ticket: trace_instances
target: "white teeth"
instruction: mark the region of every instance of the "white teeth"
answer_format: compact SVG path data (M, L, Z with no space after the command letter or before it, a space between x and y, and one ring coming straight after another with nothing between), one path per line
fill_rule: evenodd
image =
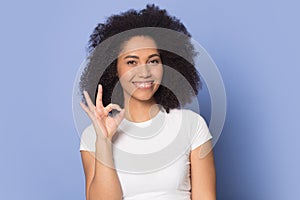
M152 86L153 82L151 81L149 82L133 82L134 85L139 88L150 88Z

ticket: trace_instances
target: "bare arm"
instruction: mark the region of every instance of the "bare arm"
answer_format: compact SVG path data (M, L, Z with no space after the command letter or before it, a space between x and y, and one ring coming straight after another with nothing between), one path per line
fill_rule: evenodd
M92 181L94 176L95 166L95 161L94 152L84 151L81 150L81 155L82 161L85 177L85 192L86 200L89 200L89 192L88 192Z
M103 108L102 99L102 87L103 86L99 85L96 103L96 107L92 102L88 94L84 91L85 98L87 102L88 107L82 103L81 104L82 107L92 121L97 137L95 144L95 153L90 152L86 151L81 151L82 160L86 179L86 200L121 200L123 195L121 187L114 165L112 153L112 146L111 142L112 138L116 131L117 127L123 118L124 116L124 109L122 110L119 106L115 104L111 104ZM113 118L107 115L112 109L116 109L120 111L119 115Z
M86 200L92 200L96 199L98 200L105 199L118 200L122 199L122 192L119 180L116 171L113 167L113 162L112 157L111 146L109 142L105 142L104 140L96 141L96 154L91 152L85 151L81 151L82 160L86 179Z
M216 177L214 161L213 153L211 143L211 141L209 141L204 144L198 147L192 151L190 156L191 162L191 172L192 200L216 200ZM203 154L207 155L205 157L201 158L199 157L203 157L199 155L205 155ZM208 154L206 153L209 152Z

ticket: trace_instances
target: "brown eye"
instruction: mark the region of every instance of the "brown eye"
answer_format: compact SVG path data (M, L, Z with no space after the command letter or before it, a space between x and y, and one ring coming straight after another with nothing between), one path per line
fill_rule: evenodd
M126 62L128 63L126 64L131 65L135 65L137 63L133 60L131 60Z
M157 59L156 59L149 61L149 64L154 65L156 65L160 63L161 62Z

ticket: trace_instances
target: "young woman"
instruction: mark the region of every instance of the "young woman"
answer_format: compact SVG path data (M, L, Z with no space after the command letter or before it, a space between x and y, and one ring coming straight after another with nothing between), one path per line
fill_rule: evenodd
M91 125L85 129L82 135L80 148L86 181L86 200L100 199L109 200L119 199L132 200L211 200L216 199L214 158L211 144L211 136L205 121L200 115L194 112L180 107L191 100L192 96L197 94L201 83L193 62L193 58L196 54L190 40L190 35L180 21L166 12L153 5L149 5L144 9L140 11L131 10L108 18L106 22L97 26L90 38L89 45L89 62L81 77L80 88L83 94L85 103L81 103L82 107L92 121ZM175 37L164 33L165 29L174 31L181 34ZM106 42L109 38L125 32L126 34ZM161 33L158 29L143 29L143 27L154 27L163 29ZM204 150L208 150L204 157L199 156ZM118 113L114 114L117 109Z

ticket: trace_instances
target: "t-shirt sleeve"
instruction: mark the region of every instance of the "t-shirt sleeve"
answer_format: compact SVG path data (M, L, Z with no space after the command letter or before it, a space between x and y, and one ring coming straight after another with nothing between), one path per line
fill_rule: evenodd
M195 149L206 142L212 138L212 136L209 130L206 122L202 116L196 113L193 114L195 115L194 117L195 121L193 121L192 130L191 145L191 150L193 150Z
M85 128L81 136L80 141L80 150L87 151L95 152L96 133L95 132L93 125L89 125L89 126Z

